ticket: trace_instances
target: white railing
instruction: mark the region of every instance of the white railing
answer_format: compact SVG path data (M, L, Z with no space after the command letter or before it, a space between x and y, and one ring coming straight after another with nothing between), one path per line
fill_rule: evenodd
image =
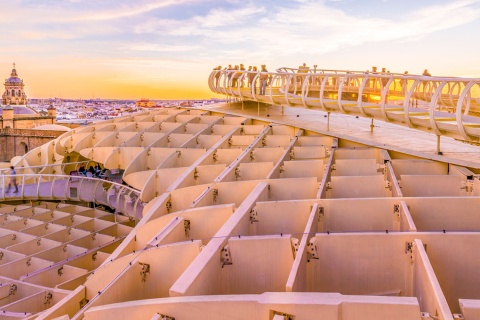
M259 78L262 73L236 70L214 70L209 76L209 86L212 91L234 99L264 102L277 105L318 109L328 112L345 113L383 120L434 132L437 136L446 135L467 141L479 142L480 136L480 78L437 77L417 75L393 74L338 70L280 68L275 72L264 72L269 79L265 94L259 95ZM426 123L413 123L412 119L420 117L428 117ZM450 122L450 127L445 126Z
M138 220L142 218L144 203L139 199L140 192L128 186L107 180L95 178L89 178L81 176L75 176L52 174L19 174L15 175L0 175L0 198L2 201L23 200L60 200L92 202L98 204L105 205L112 208L117 212ZM15 187L10 181L15 178L19 192L15 192Z
M36 174L40 173L47 174L68 174L72 171L77 171L83 165L87 170L91 164L96 166L97 162L89 160L85 160L87 161L64 163L46 165L30 166L22 166L22 164L16 165L15 168L17 174ZM7 174L10 172L10 168L0 168L0 174Z

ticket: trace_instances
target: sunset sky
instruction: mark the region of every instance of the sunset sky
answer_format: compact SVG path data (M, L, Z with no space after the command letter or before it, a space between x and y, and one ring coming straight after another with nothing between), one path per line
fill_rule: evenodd
M311 66L315 64L324 69L365 70L374 65L380 68L384 67L393 72L419 74L426 68L434 75L480 77L480 0L209 0L0 0L0 73L3 78L8 78L15 61L19 76L25 80L27 97L32 98L110 98L191 99L216 97L208 88L206 79L214 66L232 64L257 65L266 64L270 72L279 67L296 67L304 62Z

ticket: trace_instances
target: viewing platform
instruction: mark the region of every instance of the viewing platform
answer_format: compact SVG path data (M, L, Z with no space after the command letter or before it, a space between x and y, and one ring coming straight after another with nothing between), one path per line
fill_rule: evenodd
M237 70L214 70L209 76L209 86L213 92L226 95L228 100L237 101L255 101L283 107L305 108L333 113L347 114L373 119L388 122L432 133L439 137L446 136L472 143L480 143L480 78L470 78L439 77L397 74L386 74L338 70L303 69L281 68L273 72L253 72ZM262 74L267 77L265 94L260 95L260 78Z

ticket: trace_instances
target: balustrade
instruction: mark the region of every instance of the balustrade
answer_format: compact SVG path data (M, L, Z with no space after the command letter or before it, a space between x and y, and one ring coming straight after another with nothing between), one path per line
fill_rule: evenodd
M414 75L376 73L340 70L329 70L280 68L274 72L266 72L268 79L266 93L259 95L259 76L263 73L237 70L214 70L209 77L209 86L212 91L240 101L256 101L282 106L313 108L328 112L345 113L377 119L427 131L433 131L438 137L443 135L466 141L479 143L480 139L480 78L437 77Z

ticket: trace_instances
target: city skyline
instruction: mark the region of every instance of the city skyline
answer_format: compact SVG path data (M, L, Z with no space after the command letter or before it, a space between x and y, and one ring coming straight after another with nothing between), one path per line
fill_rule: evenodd
M427 68L432 75L480 77L478 61L480 44L470 36L480 28L480 0L439 1L335 0L312 1L308 0L216 1L181 0L145 1L130 2L124 1L46 1L18 0L1 3L0 18L2 49L0 53L0 71L3 78L8 78L14 62L20 78L25 80L27 96L31 98L57 97L61 98L174 99L201 99L214 97L207 84L207 78L213 67L239 64L259 66L266 63L270 71L280 67L295 67L304 62L311 67L315 64L322 69L367 70L374 65L398 73L420 74Z

